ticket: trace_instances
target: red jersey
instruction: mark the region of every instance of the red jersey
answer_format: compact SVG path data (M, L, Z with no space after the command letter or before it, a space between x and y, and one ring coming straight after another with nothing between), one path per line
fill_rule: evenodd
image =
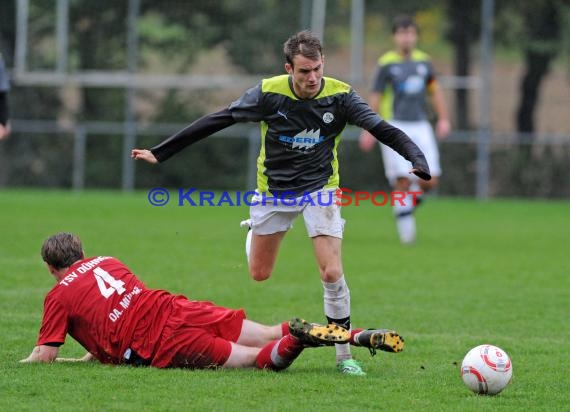
M151 358L160 339L162 331L172 309L172 303L177 297L165 291L148 289L125 265L113 257L100 256L79 261L69 268L65 275L47 295L44 302L44 314L37 345L54 344L63 344L67 333L71 336L99 360L104 363L122 363L125 351L129 348L146 358Z

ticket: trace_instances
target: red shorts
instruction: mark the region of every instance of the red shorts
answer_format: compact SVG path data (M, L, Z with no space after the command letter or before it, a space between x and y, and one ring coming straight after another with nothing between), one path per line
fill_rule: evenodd
M217 306L210 302L189 300L181 296L174 300L171 314L168 319L162 333L162 337L158 345L158 349L153 358L151 366L162 368L174 368L178 367L191 368L207 368L221 366L227 361L231 352L231 342L236 342L242 330L243 320L247 317L242 309L235 310Z

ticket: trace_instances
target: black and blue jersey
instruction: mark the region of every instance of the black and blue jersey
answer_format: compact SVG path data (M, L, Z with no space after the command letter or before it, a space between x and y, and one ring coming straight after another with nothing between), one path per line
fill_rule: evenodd
M257 162L257 190L261 192L281 193L290 192L301 194L325 188L337 188L339 184L339 173L337 149L343 131L347 124L352 124L369 130L382 121L349 85L340 81L326 77L322 79L321 89L315 97L310 99L301 99L295 95L289 74L263 80L259 85L250 89L228 107L236 122L261 122L261 149Z
M355 125L369 131L381 142L392 148L414 164L419 176L429 180L429 168L421 151L406 134L382 120L348 84L328 77L322 79L321 89L316 96L310 99L302 99L295 95L290 75L280 75L265 80L248 90L239 98L223 110L204 116L150 150L159 162L164 161L187 146L238 122L259 122L261 129L261 149L257 161L257 190L261 193L300 195L322 189L339 187L339 173L337 149L343 131L347 124Z

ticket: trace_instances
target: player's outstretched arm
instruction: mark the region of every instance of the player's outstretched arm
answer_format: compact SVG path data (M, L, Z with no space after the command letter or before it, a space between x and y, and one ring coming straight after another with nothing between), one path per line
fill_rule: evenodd
M83 357L79 358L56 358L57 363L58 362L87 362L95 360L94 356L91 353L87 352Z
M131 157L136 160L144 160L150 163L154 163L163 162L186 147L195 143L219 131L236 123L230 111L227 108L202 117L149 150L133 149L131 153Z
M149 163L154 164L158 163L158 161L154 155L150 150L144 149L132 149L131 154L131 158L135 160L143 160Z
M362 130L358 140L359 147L362 151L367 152L371 151L377 144L377 140L370 132L366 130ZM379 109L381 100L381 94L378 92L371 92L368 100L368 104L374 113L379 113Z

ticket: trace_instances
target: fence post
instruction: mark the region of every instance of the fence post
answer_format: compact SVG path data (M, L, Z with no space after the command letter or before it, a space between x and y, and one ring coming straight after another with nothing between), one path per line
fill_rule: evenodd
M73 191L78 192L83 190L85 185L85 170L86 148L87 133L84 126L79 125L75 128L74 133L73 159L72 182Z
M122 183L122 191L133 191L135 184L135 165L130 156L130 151L136 145L137 133L137 129L135 107L135 98L136 92L134 83L134 79L138 66L138 44L137 21L140 10L140 0L129 0L127 24L128 29L127 38L127 60L129 80L125 90L125 118L124 125Z
M318 37L324 43L324 35L326 16L326 12L327 0L312 0L311 23L311 30L317 38Z
M481 90L480 111L481 115L477 148L477 172L476 193L478 200L486 200L489 196L489 143L491 132L491 106L492 102L491 93L492 68L493 28L494 0L483 0L481 18L481 44L482 64L481 71L482 85Z
M363 62L364 60L364 28L365 4L364 0L352 0L351 5L350 25L351 35L351 65L350 82L354 85L362 85L364 78Z
M27 72L27 44L28 26L29 4L29 0L18 0L17 3L16 29L15 62L15 70L17 74Z
M56 37L57 41L57 65L56 70L58 74L66 74L68 65L68 46L69 38L68 40L69 24L69 0L58 0L57 3Z

